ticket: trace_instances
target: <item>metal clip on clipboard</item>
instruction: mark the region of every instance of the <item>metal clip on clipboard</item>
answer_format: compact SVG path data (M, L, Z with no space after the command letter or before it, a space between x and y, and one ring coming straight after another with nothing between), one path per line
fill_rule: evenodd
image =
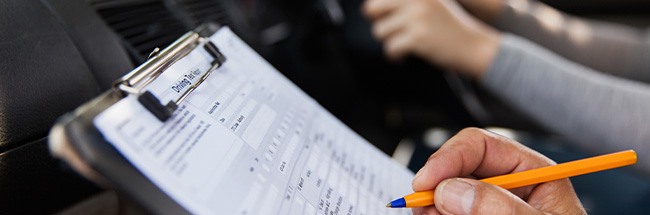
M161 121L166 121L173 113L181 102L202 83L211 73L225 62L226 58L212 42L193 31L187 33L163 50L156 49L151 54L146 62L123 77L114 84L114 89L122 93L123 97L129 94L137 95L140 103ZM198 47L203 47L214 59L211 63L210 69L202 75L198 81L190 86L175 102L171 100L165 105L149 91L142 92L143 88L154 80L163 73L166 69Z

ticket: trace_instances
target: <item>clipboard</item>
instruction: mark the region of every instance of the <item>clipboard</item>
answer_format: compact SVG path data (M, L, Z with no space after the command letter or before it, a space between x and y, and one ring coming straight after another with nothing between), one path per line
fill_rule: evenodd
M61 118L50 131L49 146L54 156L63 159L82 175L123 195L147 212L157 214L274 214L329 214L335 211L348 214L395 214L381 204L411 192L410 183L414 174L358 135L274 68L225 26L213 33L205 30L190 31L164 50L154 52L149 60L116 82L113 88ZM409 214L409 210L397 214Z
M114 189L128 199L133 201L148 213L157 214L191 214L153 183L135 167L112 145L106 141L101 133L93 124L93 119L104 110L130 94L138 96L138 101L157 118L161 121L167 120L176 109L178 104L197 88L211 73L225 62L226 58L213 43L206 38L217 30L215 24L206 24L186 33L163 50L157 48L152 52L147 61L115 82L113 88L107 91L73 111L62 116L55 124L50 132L48 143L53 156L63 159L82 175L103 186ZM195 49L204 49L213 57L211 68L201 76L199 80L187 88L178 99L163 102L151 93L142 89L162 74L169 67Z

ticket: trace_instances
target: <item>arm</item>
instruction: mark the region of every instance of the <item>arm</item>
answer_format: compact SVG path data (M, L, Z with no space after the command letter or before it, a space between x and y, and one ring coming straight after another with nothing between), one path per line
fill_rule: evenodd
M610 23L601 22L570 16L535 0L457 0L478 17L500 29L522 36L551 50L570 60L587 66L595 70L627 78L643 81L650 82L650 54L650 45L646 32L632 27Z
M571 138L580 145L593 151L602 153L628 149L635 149L641 158L650 156L650 133L647 129L650 125L650 86L645 84L600 73L567 60L533 43L512 35L505 34L502 38L500 49L492 64L481 81L484 86L508 103L529 116L551 131ZM640 161L636 166L646 173L650 173L650 161Z
M409 1L369 0L364 6L364 13L373 20L373 34L383 42L388 56L401 57L408 54L413 54L481 81L486 87L507 102L530 116L551 131L572 138L578 143L601 153L635 148L641 157L650 157L650 132L646 132L650 125L650 86L640 83L603 74L565 59L533 43L513 35L505 36L476 22L450 1L446 0L413 0ZM650 174L650 162L646 161L635 165Z
M475 77L480 77L489 65L498 48L500 33L468 14L453 0L369 0L364 3L363 11L366 16L373 21L372 28L373 35L382 42L387 56L393 60L398 60L408 55L418 56L434 64L453 69L464 75Z

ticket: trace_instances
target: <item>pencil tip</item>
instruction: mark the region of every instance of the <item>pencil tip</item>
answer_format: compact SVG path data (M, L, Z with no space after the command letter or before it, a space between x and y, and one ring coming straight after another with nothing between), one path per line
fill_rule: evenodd
M404 199L405 198L400 198L390 202L387 206L387 207L392 208L402 208L407 207L406 203Z

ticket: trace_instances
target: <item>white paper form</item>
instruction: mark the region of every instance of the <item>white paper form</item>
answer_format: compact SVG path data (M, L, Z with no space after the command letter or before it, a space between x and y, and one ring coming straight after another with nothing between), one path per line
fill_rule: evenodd
M140 105L135 97L130 96L113 105L95 118L94 124L102 133L134 166L178 203L193 214L303 214L340 215L411 214L410 209L387 209L384 204L412 192L410 186L413 173L397 163L351 130L298 88L232 33L229 28L225 27L209 38L227 58L226 62L216 70L186 99L166 122L161 122ZM164 102L178 97L179 93L210 67L211 56L202 49L197 49L169 68L146 88Z

